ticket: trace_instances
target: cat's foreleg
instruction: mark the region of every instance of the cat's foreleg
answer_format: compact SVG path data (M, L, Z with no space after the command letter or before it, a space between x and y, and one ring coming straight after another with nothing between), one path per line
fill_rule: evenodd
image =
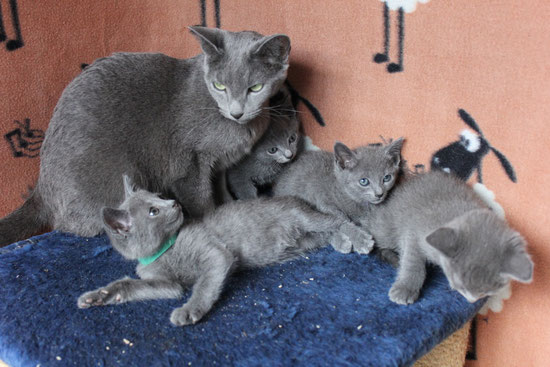
M132 301L168 298L178 298L182 295L183 289L182 285L172 281L160 279L134 279L126 277L115 281L104 287L82 294L78 299L77 304L79 308L86 308L94 306L100 306L112 304L118 304Z
M338 231L334 232L331 240L335 249L340 252L347 253L351 252L352 250L360 254L366 254L370 253L374 246L375 242L371 234L365 229L350 221L347 221L341 225Z
M311 237L311 235L302 242L305 246L307 241L311 242L311 239L319 240L319 247L324 245L326 241L330 241L334 249L343 253L348 253L354 250L359 253L365 254L370 252L374 244L372 237L367 231L348 220L332 214L327 214L308 208L302 216L304 223L304 229L308 232L314 232L321 233Z
M196 323L210 310L219 297L225 281L233 268L235 260L229 251L220 249L208 248L207 258L202 261L202 268L204 273L199 276L192 289L192 294L188 301L181 307L174 309L170 317L170 321L177 326L182 326Z
M390 300L396 303L406 305L415 302L418 298L426 276L426 260L418 247L417 241L414 238L410 237L401 240L402 242L400 245L401 251L399 259L399 267L397 273L397 277L392 286L389 292L389 296Z
M197 158L194 164L189 167L186 175L173 182L171 186L171 190L190 216L195 217L200 217L215 208L214 192L211 176L213 173L210 163Z

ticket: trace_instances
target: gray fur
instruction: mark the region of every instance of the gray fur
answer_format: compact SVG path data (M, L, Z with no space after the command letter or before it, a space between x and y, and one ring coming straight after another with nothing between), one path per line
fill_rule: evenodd
M257 186L270 185L287 164L293 160L298 152L300 141L299 123L289 94L284 87L271 101L272 112L270 125L262 137L256 144L249 155L245 156L239 163L227 170L226 175L228 188L236 199L250 199L258 196Z
M239 268L259 267L288 260L322 245L302 240L307 233L336 232L351 240L364 241L364 237L355 226L349 227L344 219L318 212L299 199L288 197L262 198L246 201L235 201L224 205L205 215L200 222L192 222L181 227L175 244L154 262L148 265L138 265L137 273L141 279L123 278L97 290L85 293L79 297L77 304L81 308L149 299L181 297L184 287L192 286L192 294L186 303L172 312L171 322L180 326L197 322L209 311L221 293L224 284L231 272ZM148 191L129 189L125 200L118 209L107 208L103 210L106 231L114 248L129 260L150 256L157 252L164 241L175 233L183 222L183 215L179 207L174 201L161 199ZM125 179L126 187L133 187Z
M273 186L273 194L278 197L287 195L298 197L309 203L321 212L350 220L358 225L365 221L369 212L375 209L376 205L383 201L398 179L401 172L401 159L400 154L403 142L402 137L385 145L368 145L352 150L343 144L338 142L334 145L334 154L323 151L309 151L304 153L277 178ZM336 250L345 253L354 250L361 253L368 253L375 243L371 240L354 249L346 238L339 238L337 244L332 244ZM326 242L332 240L328 237L316 234L308 240L315 242ZM366 186L360 185L360 179L368 179L370 183ZM384 182L384 177L391 179Z
M532 278L533 264L526 250L526 244L522 237L482 203L480 199L468 185L451 175L440 172L430 172L412 177L397 185L387 200L369 215L366 227L374 237L377 246L383 249L396 251L400 254L398 275L389 292L389 296L392 301L401 304L412 304L419 296L426 274L426 261L438 265L442 268L452 288L461 293L468 301L473 302L483 297L494 294L503 287L512 279L524 282L530 282Z
M368 145L352 150L341 143L337 142L334 147L334 154L323 151L311 151L305 152L277 178L273 188L273 192L275 196L289 195L299 197L308 202L322 212L332 214L350 219L357 223L367 214L368 208L383 201L397 180L400 173L401 160L400 155L403 139L400 138L386 145ZM361 186L359 181L364 178L369 179L368 186ZM384 177L390 175L391 179L384 183Z
M211 180L212 171L228 168L248 153L267 128L269 121L267 102L281 87L286 77L290 44L288 37L280 35L266 37L254 32L231 32L192 26L191 31L199 40L204 53L189 59L176 59L162 54L142 53L119 53L97 60L72 81L64 91L55 109L42 146L39 180L30 202L0 222L0 245L6 245L46 226L90 237L102 231L100 211L103 206L117 206L122 200L121 174L126 173L141 186L153 191L161 192L179 201L191 216L199 216L214 208ZM225 84L224 92L215 88L213 82ZM263 88L254 92L249 89L260 82Z

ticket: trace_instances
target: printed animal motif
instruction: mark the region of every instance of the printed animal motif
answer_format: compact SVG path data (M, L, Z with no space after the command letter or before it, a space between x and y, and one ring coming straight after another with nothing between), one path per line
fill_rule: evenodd
M9 2L10 6L11 22L13 26L15 35L15 39L8 39L8 35L5 28L2 8L2 4L0 2L0 42L7 41L5 46L8 51L13 51L22 47L24 44L21 32L17 4L17 0L10 0Z
M504 155L490 144L473 118L464 109L459 109L458 112L461 119L471 128L477 133L477 135L468 130L463 130L460 135L460 140L452 143L434 153L431 162L431 170L438 169L448 173L453 173L461 179L467 181L475 170L477 172L478 182L482 183L482 160L491 150L496 155L503 167L507 175L512 182L516 182L517 180L515 172L512 166Z
M391 73L399 72L403 71L403 49L405 29L404 22L404 13L410 13L415 11L417 2L426 3L430 0L382 0L384 3L383 18L384 16L384 51L380 53L375 54L373 61L377 63L381 63L388 62L390 59L389 53L390 37L390 10L394 11L398 10L398 62L396 63L392 62L388 64L387 71Z
M13 153L14 157L25 157L34 158L39 156L40 149L44 138L44 133L42 130L30 128L30 119L26 118L23 123L17 120L13 121L19 126L17 128L9 132L4 136L10 147Z

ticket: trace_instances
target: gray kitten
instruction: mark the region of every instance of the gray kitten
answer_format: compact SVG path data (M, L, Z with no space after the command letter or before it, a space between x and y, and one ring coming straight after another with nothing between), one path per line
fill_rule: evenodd
M526 250L526 243L519 233L509 228L507 224L485 206L477 195L468 185L451 175L441 172L432 172L413 176L396 186L387 200L378 206L377 210L370 213L366 226L374 238L378 247L397 251L400 256L397 277L389 292L389 296L392 301L401 304L412 304L418 297L426 275L426 261L438 265L442 268L452 288L458 291L471 303L481 298L494 294L503 287L512 279L522 282L530 282L532 278L533 264Z
M0 246L25 238L47 226L89 237L104 230L99 214L102 207L118 205L124 199L120 176L125 172L142 186L176 199L191 216L200 216L214 207L211 179L212 171L227 168L241 159L263 134L269 123L268 101L282 86L287 74L290 39L284 35L263 36L254 32L231 32L200 27L190 27L199 42L204 53L190 59L176 59L162 54L142 53L120 53L97 60L72 81L64 91L55 109L42 146L40 173L35 190L22 207L0 221Z
M278 196L290 195L301 198L312 205L321 212L348 219L359 225L364 221L373 207L382 202L394 185L401 172L401 150L404 140L400 138L385 145L368 145L352 150L343 144L338 142L334 145L334 154L323 151L309 151L304 153L278 177L273 187L273 195ZM338 251L347 252L352 250L350 242L343 248L334 246ZM325 241L328 239L317 236L313 241Z
M278 109L272 114L270 126L262 137L254 147L251 153L226 172L227 184L230 191L236 199L250 199L258 196L258 187L271 184L277 176L289 162L293 160L297 153L300 145L300 126L289 93L283 89L271 100L272 109Z
M182 295L184 287L192 286L192 294L186 303L172 312L170 319L175 325L186 325L198 322L211 308L218 298L229 275L238 268L259 267L288 260L314 248L300 241L301 237L310 232L347 230L346 221L314 210L301 200L294 198L263 198L247 201L235 201L222 206L204 216L202 221L181 226L184 220L179 205L174 201L161 199L155 194L135 188L126 176L124 182L126 199L118 209L103 208L103 218L107 233L114 248L126 258L140 261L136 271L141 279L122 278L94 291L83 293L76 304L81 308L140 300L164 298L177 298ZM361 233L345 233L349 236L362 241Z

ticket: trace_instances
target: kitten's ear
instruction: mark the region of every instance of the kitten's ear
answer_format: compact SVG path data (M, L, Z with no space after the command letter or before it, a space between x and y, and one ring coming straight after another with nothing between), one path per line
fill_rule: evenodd
M107 230L112 233L119 234L124 234L130 231L132 225L130 216L128 212L123 210L116 209L107 207L102 209L102 218Z
M533 271L534 265L530 257L525 251L525 241L518 233L513 241L509 250L505 252L501 272L502 275L524 283L528 283L532 281Z
M132 180L129 176L125 175L123 175L123 182L124 186L125 196L127 198L135 193L136 189L136 187Z
M354 154L347 146L340 142L336 142L334 146L334 153L336 162L341 169L351 169L357 164L357 160Z
M291 46L289 37L283 34L276 34L271 36L265 37L259 44L255 50L252 54L263 58L270 64L287 64Z
M429 234L426 238L426 242L430 245L435 248L448 257L453 257L456 253L458 249L457 242L458 238L458 234L456 230L451 228L446 227L442 227Z
M187 27L192 33L199 41L202 49L205 54L211 56L220 55L223 53L224 45L224 35L222 30L215 28L210 28L198 26Z
M404 138L400 137L399 139L393 141L389 144L386 147L386 154L391 157L394 163L394 165L398 165L400 163L401 157L401 152L404 141Z

